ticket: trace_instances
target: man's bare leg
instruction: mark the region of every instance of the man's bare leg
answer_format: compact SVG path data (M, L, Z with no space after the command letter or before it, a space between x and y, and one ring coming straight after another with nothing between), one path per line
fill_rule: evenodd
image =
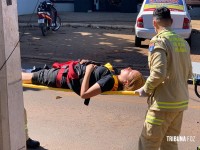
M31 84L32 82L33 73L26 73L22 72L22 82L26 84Z

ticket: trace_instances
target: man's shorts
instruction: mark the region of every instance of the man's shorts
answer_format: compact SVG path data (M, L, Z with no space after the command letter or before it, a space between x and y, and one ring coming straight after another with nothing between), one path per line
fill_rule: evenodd
M51 68L53 69L43 69L36 72L33 72L32 83L38 85L43 85L51 87L56 87L56 77L59 69Z

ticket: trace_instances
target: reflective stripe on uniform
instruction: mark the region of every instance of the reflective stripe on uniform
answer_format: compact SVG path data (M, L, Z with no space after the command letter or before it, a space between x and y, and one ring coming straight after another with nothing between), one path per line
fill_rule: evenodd
M164 121L165 120L155 118L155 117L148 115L147 114L145 122L151 123L152 124L161 125Z
M156 102L152 105L154 105L154 107L159 108L174 109L179 108L183 108L188 106L188 100L184 101L178 102Z
M184 40L183 40L176 35L175 33L171 32L167 32L165 33L164 33L160 36L162 37L166 37L173 45L175 52L187 52L186 44L185 44Z

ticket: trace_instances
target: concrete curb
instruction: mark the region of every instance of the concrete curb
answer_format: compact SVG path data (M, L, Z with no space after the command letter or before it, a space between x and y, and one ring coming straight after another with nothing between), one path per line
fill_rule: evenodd
M82 23L62 23L62 26L65 27L84 27L99 28L104 28L119 29L134 29L134 26L126 25L114 25L102 24L98 24ZM19 27L38 27L38 23L19 23Z

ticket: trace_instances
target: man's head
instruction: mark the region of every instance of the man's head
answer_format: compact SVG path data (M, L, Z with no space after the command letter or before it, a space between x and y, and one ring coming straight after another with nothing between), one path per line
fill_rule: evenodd
M118 79L122 82L123 86L123 90L132 91L136 90L143 86L145 82L145 81L142 75L139 71L131 69L129 66L128 68L122 69L120 75L119 74Z
M162 29L167 27L171 27L171 26L173 22L173 21L171 17L170 10L166 7L158 7L160 8L156 8L153 13L153 25L155 29L156 33L160 32L161 29L162 31Z

